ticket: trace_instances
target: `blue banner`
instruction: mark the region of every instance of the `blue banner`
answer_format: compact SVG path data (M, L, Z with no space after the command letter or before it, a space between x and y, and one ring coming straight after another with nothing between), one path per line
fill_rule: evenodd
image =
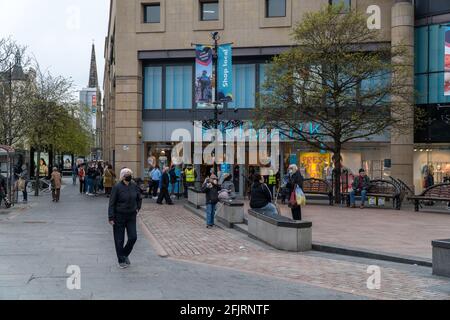
M232 54L232 48L230 44L219 45L218 64L218 101L223 102L233 102L233 96L232 87L233 83Z
M211 47L200 45L196 45L196 84L195 89L196 93L195 98L196 103L201 104L211 104L213 101L213 51Z

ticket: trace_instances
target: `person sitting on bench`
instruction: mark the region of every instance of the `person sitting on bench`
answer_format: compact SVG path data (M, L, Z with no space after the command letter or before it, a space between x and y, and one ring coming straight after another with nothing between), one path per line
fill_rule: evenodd
M366 200L367 192L370 185L370 180L368 176L366 174L364 169L360 169L359 172L359 176L355 177L355 178L352 184L352 189L353 189L350 193L350 202L351 208L356 208L355 202L355 198L357 194L361 194L361 204L360 208L364 210L364 204Z

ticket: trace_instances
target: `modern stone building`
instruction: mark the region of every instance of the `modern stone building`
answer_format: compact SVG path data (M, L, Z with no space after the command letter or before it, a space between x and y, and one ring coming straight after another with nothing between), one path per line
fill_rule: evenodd
M213 111L197 108L194 102L195 53L192 43L211 44L211 32L219 31L221 43L233 42L234 103L225 108L219 118L248 120L255 105L255 96L264 80L265 65L269 59L292 45L290 34L293 27L307 11L318 10L321 6L340 1L316 0L111 0L109 27L105 48L104 109L103 146L104 160L112 162L117 170L125 166L132 168L138 176L143 176L149 166L149 159L156 159L157 163L170 163L170 153L173 146L171 136L173 129L184 128L193 132L193 121L213 119ZM421 35L429 29L438 31L429 39L437 42L429 45L443 54L443 30L433 26L450 22L450 1L438 1L443 5L437 6L435 1L415 1L418 15L411 0L344 0L345 5L366 13L370 5L376 5L380 10L382 39L378 43L366 44L371 51L380 46L406 45L412 54L416 52L416 79L422 80L423 69L417 67L424 55L417 56L418 49L424 51ZM400 135L381 135L368 141L361 141L348 144L343 155L344 165L354 172L364 166L374 179L390 174L420 189L422 167L431 161L413 150L437 150L432 146L437 135L423 137L417 134L415 142L412 123L411 132ZM286 142L282 144L282 163L286 165L290 162L306 163L306 175L324 178L332 156L296 143ZM444 141L443 150L439 152L439 159L448 162L450 173L450 135ZM242 175L249 171L247 166L234 167L235 183L242 191ZM428 92L428 96L438 100L419 100L425 104L450 102L442 94ZM428 68L429 77L435 76L434 72L441 72L443 84L444 73L443 62L432 71ZM411 78L404 80L414 86L414 67L411 62ZM422 138L426 139L427 148L422 147ZM422 94L424 89L420 81Z

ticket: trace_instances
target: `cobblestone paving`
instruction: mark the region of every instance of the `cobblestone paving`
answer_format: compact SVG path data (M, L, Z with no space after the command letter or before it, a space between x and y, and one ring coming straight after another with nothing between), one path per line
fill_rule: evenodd
M319 256L315 253L289 253L271 249L264 245L259 245L246 237L233 231L218 229L206 229L204 221L179 205L171 207L146 204L142 216L145 223L148 228L172 259L217 266L294 281L305 283L315 286L368 297L376 299L450 299L450 283L447 279L431 276L431 268L415 267L406 268L394 263L385 263L381 270L381 288L377 290L368 290L367 285L367 280L371 274L367 274L368 263L329 258L333 255Z

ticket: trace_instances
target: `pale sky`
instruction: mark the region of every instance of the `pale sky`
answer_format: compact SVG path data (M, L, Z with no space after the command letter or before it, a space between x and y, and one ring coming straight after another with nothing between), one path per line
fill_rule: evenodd
M103 54L109 14L109 6L110 0L0 0L0 38L13 37L19 44L27 46L28 52L34 54L43 69L48 69L52 74L72 78L77 91L88 85L91 48L93 39L96 47L97 65L100 88L103 83L103 69L104 63Z

